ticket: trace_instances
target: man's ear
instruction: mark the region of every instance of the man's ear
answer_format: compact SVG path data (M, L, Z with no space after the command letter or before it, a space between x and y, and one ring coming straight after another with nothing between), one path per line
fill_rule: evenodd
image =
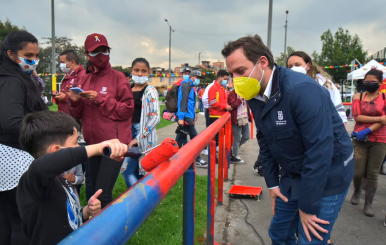
M47 148L47 153L51 153L61 150L61 147L59 145L53 144L51 145Z
M267 68L269 65L268 59L264 56L261 56L259 62L261 66L261 67L263 70Z

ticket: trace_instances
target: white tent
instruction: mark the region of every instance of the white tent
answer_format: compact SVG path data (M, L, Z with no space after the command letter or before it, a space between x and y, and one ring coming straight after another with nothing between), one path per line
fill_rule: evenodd
M347 75L347 80L351 80L364 79L365 74L369 71L374 67L379 70L382 70L384 74L384 78L386 75L386 67L380 64L376 61L374 60L372 60L363 66L359 69L352 72Z

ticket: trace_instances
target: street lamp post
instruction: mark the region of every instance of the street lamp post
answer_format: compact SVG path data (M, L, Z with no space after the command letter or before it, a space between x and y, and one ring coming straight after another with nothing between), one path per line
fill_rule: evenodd
M268 26L267 42L267 46L270 50L271 48L271 40L272 24L272 8L273 0L270 0L269 3L269 9Z
M284 51L284 64L286 61L286 54L287 48L286 44L287 40L287 22L288 12L289 12L287 9L286 13L286 17L285 28L285 36Z
M175 31L175 29L174 31L166 18L165 21L169 26L169 73L171 73L171 33ZM170 78L169 76L168 85L169 86L170 84Z
M52 91L55 90L56 90L56 75L55 77L56 71L56 63L55 56L56 58L55 51L55 25L54 6L54 0L51 0L51 13L52 31L52 46L51 65L51 73Z

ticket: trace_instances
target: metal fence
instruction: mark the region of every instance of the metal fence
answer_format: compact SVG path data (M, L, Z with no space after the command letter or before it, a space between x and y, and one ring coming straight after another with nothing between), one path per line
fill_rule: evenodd
M230 113L226 112L222 117L217 120L206 129L193 139L174 156L167 161L161 164L148 174L139 182L123 193L110 204L104 208L101 212L65 238L58 244L125 244L138 229L182 176L184 176L183 181L183 244L190 245L194 244L195 190L195 160L206 146L210 144L209 151L208 184L207 227L207 244L214 244L214 221L215 199L215 173L216 145L214 141L215 134L219 133L219 151L218 202L223 203L223 181L228 179L228 170L230 162L231 148L231 138L232 132L230 118Z

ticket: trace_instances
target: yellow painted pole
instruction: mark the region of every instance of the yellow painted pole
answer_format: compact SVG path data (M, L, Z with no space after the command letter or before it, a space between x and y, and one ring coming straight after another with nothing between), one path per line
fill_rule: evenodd
M54 75L52 75L52 91L57 91L57 77Z

